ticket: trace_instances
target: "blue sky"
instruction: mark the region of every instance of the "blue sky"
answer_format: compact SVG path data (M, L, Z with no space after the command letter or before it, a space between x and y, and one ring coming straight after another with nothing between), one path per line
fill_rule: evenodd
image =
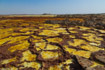
M105 13L105 0L0 0L0 14L41 14L45 13L58 14L81 14L96 13Z

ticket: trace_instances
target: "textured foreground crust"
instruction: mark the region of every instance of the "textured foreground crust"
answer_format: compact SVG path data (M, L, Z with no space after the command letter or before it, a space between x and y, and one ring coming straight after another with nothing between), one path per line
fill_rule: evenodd
M16 25L14 21L19 22L21 22L18 20L2 20L0 23L3 25L0 25L0 70L105 70L105 66L104 68L105 62L105 30L101 30L93 28L84 27L82 26L78 26L62 27L61 25L57 24L31 24L27 22L29 24L24 23ZM11 27L7 27L10 25L11 25ZM16 26L18 27L15 27Z

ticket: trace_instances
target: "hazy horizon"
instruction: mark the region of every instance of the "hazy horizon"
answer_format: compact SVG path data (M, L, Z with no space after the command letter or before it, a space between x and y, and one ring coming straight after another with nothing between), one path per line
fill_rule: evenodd
M96 14L105 13L105 8L104 10L105 4L105 0L0 0L0 15L17 14L17 15L20 14L41 14L45 13L54 14Z

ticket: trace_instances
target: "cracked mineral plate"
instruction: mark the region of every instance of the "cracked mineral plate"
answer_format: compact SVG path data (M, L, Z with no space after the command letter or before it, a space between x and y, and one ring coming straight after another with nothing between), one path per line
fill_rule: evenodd
M104 68L105 62L105 30L101 30L93 28L81 26L77 26L63 27L59 25L61 24L33 24L29 26L28 24L24 23L20 24L20 26L16 27L15 28L13 22L11 26L12 27L3 28L3 25L1 26L0 31L0 70L85 70L94 70L98 69L105 70L105 66ZM10 23L6 24L5 22L5 25L7 25ZM8 21L9 23L9 20Z

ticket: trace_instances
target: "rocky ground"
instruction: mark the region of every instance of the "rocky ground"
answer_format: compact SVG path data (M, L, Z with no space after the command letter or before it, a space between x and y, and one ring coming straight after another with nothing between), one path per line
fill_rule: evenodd
M42 24L34 23L34 24L27 22L23 22L19 20L13 20L7 19L9 20L1 20L0 23L0 70L105 70L105 30L98 29L90 27L78 26L63 26L59 24L45 24L47 23Z

